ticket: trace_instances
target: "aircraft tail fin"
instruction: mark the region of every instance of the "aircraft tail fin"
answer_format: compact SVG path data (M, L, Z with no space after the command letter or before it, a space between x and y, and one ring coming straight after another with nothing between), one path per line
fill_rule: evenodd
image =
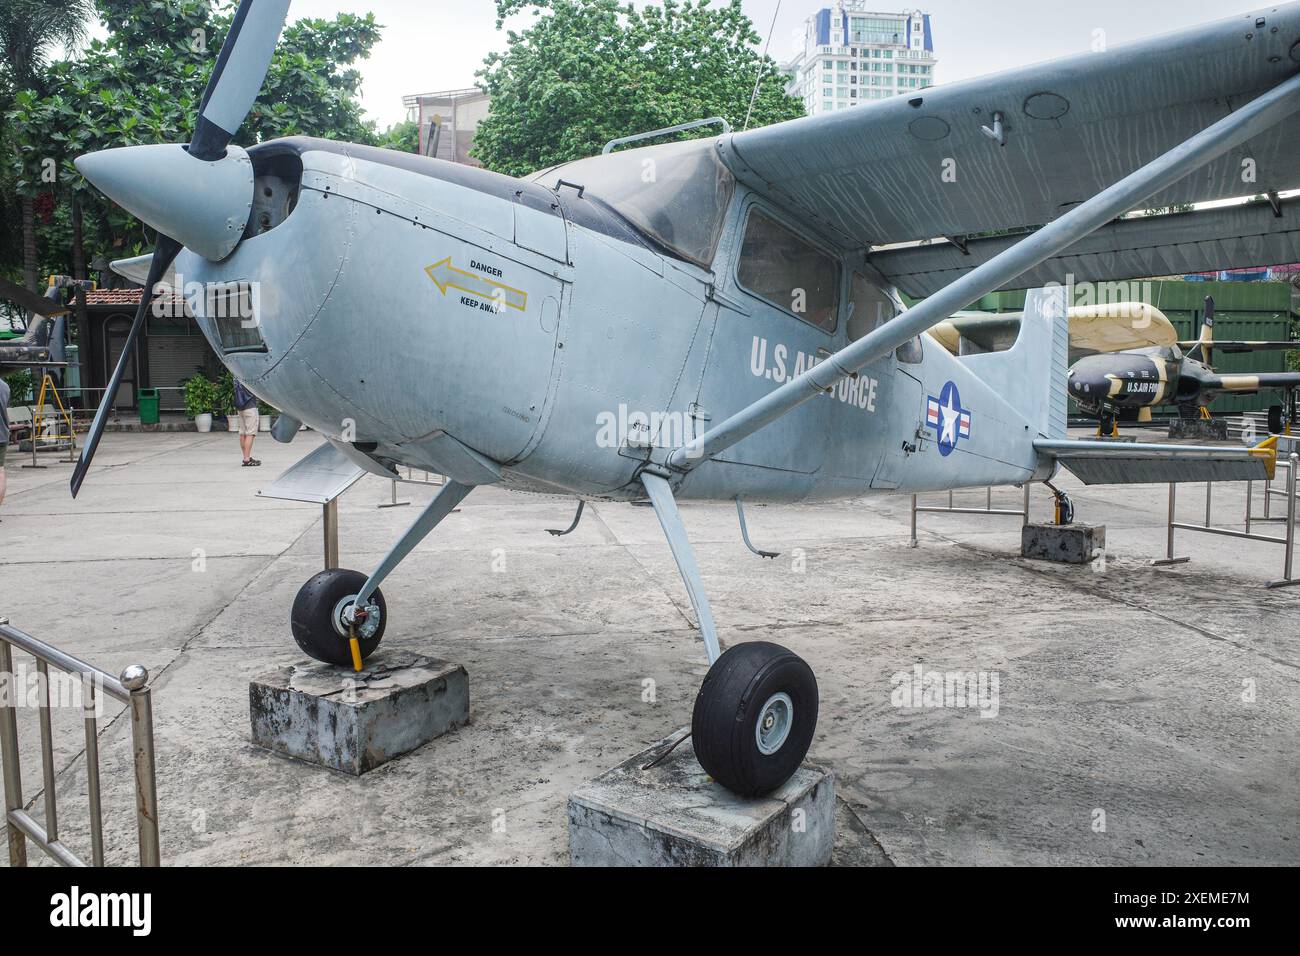
M1069 326L1065 287L1051 287L1028 291L1019 334L1013 346L1005 351L962 356L960 360L995 390L1044 438L1057 439L1066 437L1068 405L1067 379L1068 369Z
M1206 296L1204 316L1195 349L1199 359L1208 365L1212 364L1213 331L1214 321L1214 300L1212 296Z

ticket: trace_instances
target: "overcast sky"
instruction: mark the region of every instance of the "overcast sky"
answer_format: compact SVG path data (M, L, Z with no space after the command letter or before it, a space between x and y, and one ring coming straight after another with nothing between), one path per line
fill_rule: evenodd
M1260 6L1228 0L905 0L880 0L871 7L888 10L920 8L931 14L938 60L937 82L944 83L1091 49L1095 30L1103 30L1109 46L1195 24L1248 12ZM505 46L504 32L495 31L495 3L488 0L292 0L290 18L331 16L339 12L373 12L384 27L383 38L369 61L362 63L364 107L382 128L404 119L403 95L471 86L486 53ZM765 39L780 5L770 52L779 62L788 59L806 18L822 6L835 6L835 0L744 0L744 7ZM511 22L517 29L528 24L528 14Z

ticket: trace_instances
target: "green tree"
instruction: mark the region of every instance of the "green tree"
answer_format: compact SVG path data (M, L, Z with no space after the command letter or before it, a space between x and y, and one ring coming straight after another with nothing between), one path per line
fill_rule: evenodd
M79 56L51 65L47 71L49 93L18 91L6 120L15 148L12 172L22 193L47 189L61 197L44 228L49 271L65 271L78 207L84 210L86 247L113 259L143 252L154 240L136 220L87 185L71 162L82 153L120 146L156 143L185 143L190 139L202 94L233 17L233 6L216 9L206 0L99 0L100 13L109 31L108 39L94 41ZM286 26L258 100L234 140L244 146L279 136L301 134L366 143L377 141L373 124L365 120L358 100L361 77L354 64L368 56L382 29L371 15L341 14L332 20L303 19ZM51 167L56 181L48 184Z
M0 5L0 70L5 74L0 83L0 116L7 112L18 90L43 90L47 88L43 75L47 55L57 46L73 47L85 40L88 21L94 16L93 0L4 0ZM32 291L37 291L38 248L37 244L35 198L30 189L20 193L18 202L22 233L21 252L24 284ZM0 129L0 145L8 156L13 146ZM13 185L11 177L5 177L0 182L5 187L6 206ZM3 222L12 222L13 218L6 215ZM3 245L13 245L11 237Z
M419 142L420 134L418 122L413 121L406 121L392 126L379 137L379 145L385 148L400 151L414 153L419 152Z
M490 169L518 176L552 164L593 155L610 139L717 115L739 128L745 123L756 81L760 85L749 126L759 126L803 116L803 103L785 93L785 80L775 61L756 52L761 40L738 0L715 7L707 0L665 0L662 6L621 4L616 0L497 0L498 28L513 14L531 10L541 16L523 32L507 31L507 52L490 54L479 74L480 84L492 97L490 114L477 130L474 155Z

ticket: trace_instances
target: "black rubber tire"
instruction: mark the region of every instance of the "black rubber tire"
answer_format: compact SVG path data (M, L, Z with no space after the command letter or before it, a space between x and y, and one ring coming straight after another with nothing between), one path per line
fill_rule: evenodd
M1268 411L1268 430L1270 435L1276 435L1284 433L1283 405L1270 405Z
M815 677L809 665L790 650L769 642L750 642L736 645L724 652L710 669L698 693L693 709L692 740L698 762L714 780L741 796L751 797L769 793L784 784L800 766L814 737L818 712L818 690ZM778 691L788 694L793 706L793 718L786 741L773 755L761 753L754 733L764 705Z
M302 650L316 660L343 667L351 667L353 663L348 639L337 632L331 619L335 606L341 599L359 592L368 577L360 572L344 569L331 569L316 574L301 587L295 598L291 612L291 627L295 641ZM380 644L387 622L386 604L381 591L376 590L371 600L382 611L379 626L373 637L360 639L359 644L363 663Z

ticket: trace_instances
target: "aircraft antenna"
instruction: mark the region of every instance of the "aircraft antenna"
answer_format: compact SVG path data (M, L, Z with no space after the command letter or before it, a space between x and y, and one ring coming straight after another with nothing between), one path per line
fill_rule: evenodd
M769 32L760 61L758 72L742 131L747 130L761 85L771 41L780 11L781 0L778 0Z

